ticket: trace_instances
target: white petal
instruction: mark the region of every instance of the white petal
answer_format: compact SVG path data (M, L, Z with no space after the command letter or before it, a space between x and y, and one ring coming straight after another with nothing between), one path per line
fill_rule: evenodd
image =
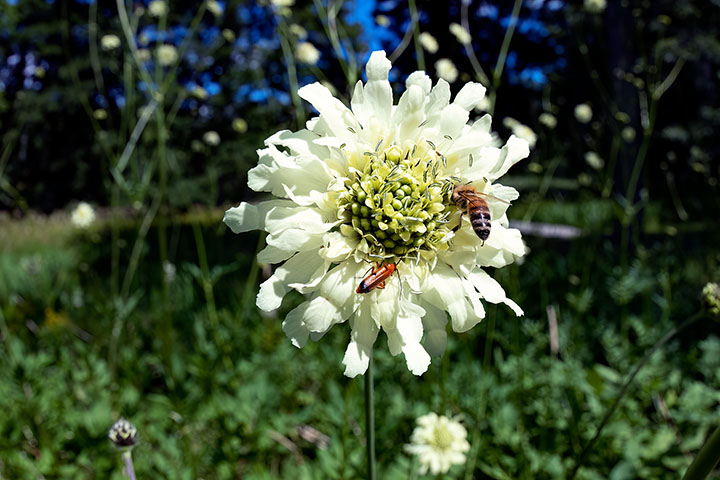
M318 138L316 134L308 130L304 129L296 132L292 132L288 130L283 130L278 132L265 140L266 145L278 145L286 147L294 154L298 156L314 156L321 159L329 155L329 149L316 142Z
M425 108L426 114L429 117L435 114L437 114L449 104L450 96L450 88L448 83L444 79L439 79L436 84L432 89L429 96L429 101Z
M276 264L284 261L291 257L295 252L293 251L283 250L273 246L268 245L258 253L257 258L258 263L272 264Z
M228 209L225 213L223 221L234 233L239 233L259 229L265 229L265 218L270 210L278 206L283 206L287 207L293 205L292 203L284 200L272 200L253 205L243 202L239 206Z
M415 71L408 76L405 83L406 85L406 89L410 89L410 85L415 85L419 86L422 90L424 95L428 95L431 89L432 83L430 77L423 71Z
M357 263L352 260L347 260L329 271L323 280L320 287L320 293L324 297L338 309L343 309L342 317L345 318L355 310L355 304L360 303L360 299L355 292L360 277L364 267L363 263Z
M369 308L361 306L351 321L352 328L351 335L351 339L348 345L342 362L346 367L344 374L351 378L365 373L368 367L370 355L379 330L375 322L370 315Z
M484 97L487 89L480 83L468 82L461 89L456 96L453 103L470 112Z
M380 122L382 127L386 127L391 116L393 103L392 89L388 80L388 74L391 68L391 63L386 57L384 51L376 51L371 54L366 67L367 83L361 88L356 87L351 103L353 111L365 128L372 117Z
M459 137L462 132L464 127L468 121L469 115L468 111L455 104L450 104L442 110L438 127L442 136L447 135L454 139L454 138Z
M268 235L266 239L267 244L283 250L295 252L296 251L317 250L323 243L323 234L310 233L304 230L292 228L277 233Z
M309 305L309 302L305 301L293 310L289 312L282 324L282 328L286 335L291 341L292 344L298 348L302 348L306 343L309 335L309 331L305 325L303 320L303 316Z
M424 347L431 356L442 356L445 352L447 337L446 325L447 323L447 316L444 310L441 310L427 302L422 305L426 309L426 313L422 320L425 333Z
M522 159L526 158L529 154L529 145L527 141L519 138L514 135L511 135L506 144L501 150L499 161L496 167L489 173L488 178L491 180L495 180L503 175L516 163Z
M326 233L323 239L324 248L320 250L320 255L330 261L338 262L346 259L354 250L358 243L358 238L349 238L340 232L332 232Z
M271 311L280 307L283 298L289 290L289 283L305 283L315 274L317 270L326 265L325 260L318 256L316 251L299 252L291 258L284 264L278 268L270 278L261 284L256 303L259 308L266 311Z
M346 127L359 128L355 119L352 113L341 101L333 97L331 92L324 86L318 82L303 87L298 90L299 96L312 104L321 115L312 127L313 131L320 129L326 129L337 137L347 141L352 137Z
M321 296L318 296L308 302L306 309L302 313L302 318L305 325L310 332L317 332L321 333L325 332L335 323L340 321L340 310L325 298Z
M405 356L408 368L414 375L421 375L427 370L431 360L429 355L425 350L420 343L423 332L423 327L421 318L413 316L401 316L397 322L396 330L386 331L388 338L388 345L390 352L394 355L402 351Z
M274 234L292 228L304 230L311 233L324 233L331 229L338 222L325 222L322 214L318 209L306 207L274 207L266 214L265 225L267 231Z

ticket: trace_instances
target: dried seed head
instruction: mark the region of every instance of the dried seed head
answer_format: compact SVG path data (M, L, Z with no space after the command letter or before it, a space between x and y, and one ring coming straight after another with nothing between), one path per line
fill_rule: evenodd
M108 433L108 436L114 445L120 449L125 450L130 450L137 444L138 438L138 433L136 427L125 419L121 417L118 421L113 424Z

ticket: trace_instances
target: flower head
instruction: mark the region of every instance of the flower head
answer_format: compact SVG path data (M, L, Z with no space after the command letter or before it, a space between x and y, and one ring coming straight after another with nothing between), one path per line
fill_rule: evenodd
M168 12L168 7L166 2L162 0L152 0L148 5L148 11L151 16L156 17L160 17L165 16Z
M429 32L423 32L419 35L418 39L423 48L430 53L433 54L437 52L439 48L438 42Z
M592 119L593 113L592 108L586 103L582 103L577 105L574 109L574 115L578 122L585 124L589 123Z
M601 13L605 10L606 6L606 0L584 0L584 7L588 12L596 14Z
M308 42L300 42L297 46L295 53L296 58L301 62L310 65L316 65L320 58L320 52L312 43Z
M110 51L119 48L121 44L120 38L116 35L112 34L108 34L103 36L100 41L101 48L106 51Z
M173 64L177 60L178 56L177 49L173 45L164 44L157 46L156 54L158 62L163 66L169 66Z
M720 284L716 283L707 283L704 287L702 291L704 301L710 314L716 317L720 317Z
M95 213L91 205L85 202L80 202L72 212L71 215L71 222L76 226L82 228L86 228L93 223L96 217Z
M552 113L544 112L538 117L538 121L545 126L550 129L556 128L557 123L557 119Z
M138 438L138 433L136 427L125 419L121 417L118 421L113 424L108 433L108 436L113 444L121 450L128 450L133 448L137 444Z
M406 445L405 450L409 453L416 455L420 464L420 474L424 474L429 470L431 474L435 475L447 473L452 465L462 465L466 459L465 454L470 448L467 438L467 432L463 425L457 421L431 412L417 419L417 426L412 433L410 445Z
M366 67L368 82L356 84L349 109L319 82L302 87L297 94L315 107L320 115L308 121L306 129L298 132L280 131L265 141L266 148L259 150L260 163L247 174L250 188L271 193L278 198L255 205L244 203L227 211L223 221L236 233L257 229L268 231L267 247L257 255L260 263L283 263L261 287L256 304L264 311L276 310L291 288L309 296L308 300L287 314L282 327L295 346L303 347L309 338L317 340L335 324L349 321L352 331L343 362L346 375L353 377L367 370L370 352L380 329L385 332L392 355L403 353L409 369L417 376L427 371L431 355L441 355L445 350L447 311L456 332L468 331L486 315L482 300L509 305L519 316L522 311L482 267L503 267L526 253L519 230L509 228L505 211L518 194L514 189L493 183L529 152L527 142L512 135L503 148L494 147L488 115L468 125L469 113L483 97L486 89L476 82L465 85L450 104L450 86L442 79L433 87L425 72L414 72L406 81L407 89L395 106L388 76L391 65L381 50L372 54ZM451 199L455 186L469 183L489 208L482 222L490 234L484 242L478 238L469 221L459 222L468 208L459 208ZM382 269L383 265L395 265L397 270L385 278L385 287L358 294L356 288L371 271Z
M203 136L203 140L207 145L212 146L216 146L220 144L221 140L219 135L216 131L212 130L205 132Z
M456 67L453 62L449 59L445 58L440 58L435 64L436 71L438 76L444 80L449 83L454 83L457 79L459 73Z
M459 24L455 23L451 23L449 27L450 32L455 36L459 43L465 45L471 42L472 38L468 31L464 27Z

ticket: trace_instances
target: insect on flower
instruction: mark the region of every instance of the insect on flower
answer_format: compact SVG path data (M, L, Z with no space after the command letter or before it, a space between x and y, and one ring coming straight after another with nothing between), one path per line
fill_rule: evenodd
M392 263L387 264L383 263L384 264L379 264L375 267L371 269L371 273L361 281L356 290L356 293L368 293L377 288L385 289L385 280L389 278L396 269L396 264Z
M505 201L484 193L479 192L471 185L459 185L454 188L451 198L452 202L460 209L465 210L470 219L472 228L476 234L482 241L482 246L489 236L491 229L491 217L489 207L487 203L481 196L482 195L507 203ZM462 215L461 215L457 229L461 228L462 220Z

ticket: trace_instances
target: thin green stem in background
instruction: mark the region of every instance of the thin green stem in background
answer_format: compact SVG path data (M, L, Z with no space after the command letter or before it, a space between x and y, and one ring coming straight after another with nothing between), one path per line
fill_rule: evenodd
M691 317L681 324L673 328L657 341L651 348L637 365L630 375L621 389L613 403L606 413L590 442L584 447L578 460L570 475L568 476L568 480L572 480L586 460L590 452L599 438L603 430L619 405L625 394L639 372L648 362L655 352L659 349L679 332L704 316L702 312L700 312Z
M371 348L369 355L369 361L368 368L365 374L365 402L366 424L366 447L367 469L367 478L370 480L376 480L375 435L374 408L373 361L373 353Z
M496 90L499 85L509 48L515 29L522 4L522 0L515 0L508 27L505 33L498 58L493 74L493 82L494 90Z
M130 480L136 480L136 477L132 458L131 451L125 451L122 455L124 461L127 474Z
M683 480L704 480L712 471L718 463L720 459L720 426L718 426L701 449L691 464L683 477Z
M296 62L291 48L287 26L283 19L282 15L277 15L282 52L287 69L288 80L298 128L303 129L305 122L305 112L302 107L302 103L298 93L298 82Z

